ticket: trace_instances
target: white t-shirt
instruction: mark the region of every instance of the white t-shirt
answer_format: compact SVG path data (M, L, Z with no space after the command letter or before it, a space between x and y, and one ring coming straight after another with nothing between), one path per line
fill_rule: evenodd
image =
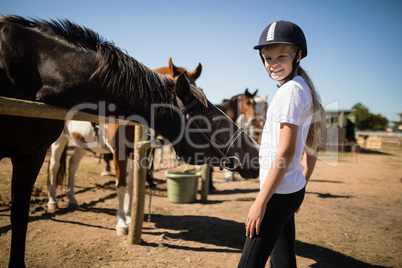
M276 190L276 193L283 194L293 193L302 189L306 183L303 173L304 168L300 161L303 152L313 112L313 108L312 99L309 87L301 76L295 76L292 80L287 82L280 87L274 96L272 101L268 108L267 113L266 121L264 126L259 154L260 172L260 188L263 185L276 155L279 142L280 123L290 123L298 126L298 129L295 154L289 167L282 181Z

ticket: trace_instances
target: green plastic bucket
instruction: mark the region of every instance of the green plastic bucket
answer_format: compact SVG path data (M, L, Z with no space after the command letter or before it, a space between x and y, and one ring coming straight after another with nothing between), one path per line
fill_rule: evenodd
M166 174L167 182L168 200L173 203L192 203L196 201L196 196L198 183L198 179L201 175L197 173L183 172L167 172Z

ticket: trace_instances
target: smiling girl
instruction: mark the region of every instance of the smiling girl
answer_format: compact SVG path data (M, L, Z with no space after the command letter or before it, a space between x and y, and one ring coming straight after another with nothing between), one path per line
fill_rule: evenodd
M314 169L317 158L319 136L325 125L322 106L319 98L310 79L306 73L299 65L301 59L307 56L307 44L303 31L296 24L286 21L277 21L267 26L262 33L258 45L253 48L258 49L266 70L271 78L279 82L278 89L268 109L261 142L260 153L260 190L254 202L249 211L246 223L246 240L238 267L264 267L270 255L270 267L296 267L296 262L294 246L295 242L295 226L294 215L302 203L305 193L305 186ZM300 160L304 151L303 165Z

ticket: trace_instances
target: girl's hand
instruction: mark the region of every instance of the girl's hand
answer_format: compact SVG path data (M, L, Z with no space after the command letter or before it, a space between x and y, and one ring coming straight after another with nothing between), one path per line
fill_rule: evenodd
M246 236L248 236L251 238L253 238L254 233L258 235L260 231L260 226L265 213L266 207L262 204L256 201L255 201L251 207L249 211L249 212L246 223Z

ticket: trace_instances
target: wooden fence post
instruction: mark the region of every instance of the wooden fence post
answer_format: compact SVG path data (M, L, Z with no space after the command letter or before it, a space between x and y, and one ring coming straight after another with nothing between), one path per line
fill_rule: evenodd
M145 168L141 164L141 157L143 154L143 149L141 146L137 146L138 142L141 140L142 130L143 127L140 124L135 127L135 134L134 141L135 147L134 151L133 172L133 196L131 217L131 221L129 231L129 238L128 240L129 244L140 244L141 240L143 221L144 216L145 194Z
M209 188L210 181L211 177L211 169L212 167L208 164L206 164L201 167L202 189L201 187L201 200L202 202L206 202L208 198Z

